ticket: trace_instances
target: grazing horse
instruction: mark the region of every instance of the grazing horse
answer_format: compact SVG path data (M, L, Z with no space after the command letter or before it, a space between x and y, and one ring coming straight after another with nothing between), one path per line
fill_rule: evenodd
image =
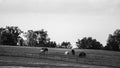
M75 50L73 48L71 51L72 55L75 55Z
M40 50L40 54L43 54L48 53L48 48L45 47Z

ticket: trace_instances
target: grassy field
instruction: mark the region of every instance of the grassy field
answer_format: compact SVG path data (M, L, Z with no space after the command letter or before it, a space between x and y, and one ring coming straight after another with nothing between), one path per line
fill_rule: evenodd
M32 58L41 59L41 61L43 61L47 59L48 59L50 63L57 63L58 61L62 63L64 62L65 63L81 64L93 65L112 67L119 68L120 66L120 52L111 51L99 50L95 50L79 49L75 49L76 53L76 55L75 56L69 55L64 55L65 50L66 51L70 51L70 49L53 48L48 48L48 50L49 50L47 55L42 55L38 53L40 53L40 49L42 48L38 47L28 47L12 46L2 46L1 44L0 49L0 55L3 56L8 56L17 57L21 57ZM78 57L79 52L80 52L83 51L87 54L87 56L82 58Z

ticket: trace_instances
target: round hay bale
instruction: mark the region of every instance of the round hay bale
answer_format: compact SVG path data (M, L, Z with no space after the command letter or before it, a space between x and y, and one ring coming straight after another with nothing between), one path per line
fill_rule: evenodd
M79 57L86 57L86 53L84 52L80 52L79 55Z

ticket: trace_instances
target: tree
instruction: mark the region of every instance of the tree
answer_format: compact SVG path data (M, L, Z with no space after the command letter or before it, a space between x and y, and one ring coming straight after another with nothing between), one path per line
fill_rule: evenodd
M47 47L53 47L53 48L57 47L57 43L54 41L50 41L47 43Z
M37 46L44 47L46 47L48 42L50 41L50 38L49 38L46 30L45 32L43 28L42 30L34 31L35 36L34 34L35 38L36 42L37 40Z
M28 32L27 37L29 42L29 46L43 47L47 47L48 45L49 42L50 44L50 38L48 38L48 36L47 31L43 31L45 30L43 29L35 31L31 30L28 30L27 34Z
M103 46L100 42L95 39L92 39L92 37L87 37L89 38L85 37L84 38L80 40L79 38L78 41L77 40L76 45L79 47L77 48L88 49L101 49Z
M37 46L38 41L37 38L37 34L32 30L28 30L27 34L28 32L27 36L28 40L28 46Z
M117 51L120 50L120 29L118 29L114 31L113 35L111 34L110 33L107 41L107 46L106 44L105 49L109 50L113 50Z
M22 32L18 27L14 26L6 26L6 28L0 28L0 43L3 45L17 45L17 41L18 35Z
M46 46L46 45L49 41L50 39L48 37L47 31L43 31L45 30L43 29L39 31L34 32L37 33L37 38L39 46Z
M2 45L2 37L3 31L6 29L2 27L1 27L0 30L0 45Z
M64 40L61 44L61 48L70 48L71 47L71 43L69 42L64 42Z

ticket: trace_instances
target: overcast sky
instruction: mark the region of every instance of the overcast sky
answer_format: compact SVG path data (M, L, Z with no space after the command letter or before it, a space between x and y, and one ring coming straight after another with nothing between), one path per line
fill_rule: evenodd
M81 39L84 37L92 37L97 40L100 41L104 46L105 44L109 34L114 32L115 30L120 28L120 0L0 0L0 27L11 26L18 26L21 30L26 31L31 29L33 30L37 30L44 29L49 32L48 33L48 34L51 39L52 40L58 42L56 43L60 43L63 41L70 41L73 45L78 40L76 39Z

